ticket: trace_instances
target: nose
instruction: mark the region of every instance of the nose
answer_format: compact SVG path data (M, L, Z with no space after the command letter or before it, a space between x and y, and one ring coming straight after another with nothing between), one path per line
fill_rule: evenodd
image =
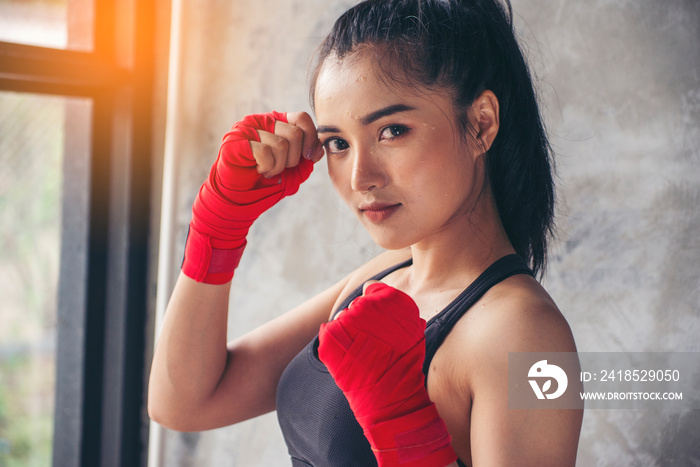
M351 178L351 188L357 192L367 192L376 188L380 188L386 185L387 179L387 175L380 160L373 151L359 148L354 155Z

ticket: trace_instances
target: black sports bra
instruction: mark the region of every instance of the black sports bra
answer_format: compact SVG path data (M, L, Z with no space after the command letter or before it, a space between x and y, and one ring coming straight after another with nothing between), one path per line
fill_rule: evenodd
M318 335L289 363L281 377L277 391L277 409L278 419L294 466L337 467L365 467L378 465L374 455L342 392L337 386L327 369L317 356ZM423 370L426 375L435 353L455 324L492 286L513 275L520 274L533 274L519 255L508 255L496 261L446 307L426 323L426 353ZM379 280L399 269L411 265L413 260L408 260L379 273L370 279ZM340 304L335 313L344 309L356 298L363 294L361 285ZM458 461L459 466L465 465Z

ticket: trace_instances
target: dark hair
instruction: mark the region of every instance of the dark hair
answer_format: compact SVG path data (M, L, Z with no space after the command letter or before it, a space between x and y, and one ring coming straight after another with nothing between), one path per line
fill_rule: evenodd
M546 266L547 244L553 232L554 189L552 153L541 118L531 76L513 30L511 5L497 0L367 0L350 9L339 18L319 49L311 82L312 104L316 79L323 62L331 55L341 59L358 50L358 46L369 45L384 52L379 66L385 63L397 64L402 76L390 75L392 79L402 79L428 87L445 87L453 92L456 117L463 130L468 127L468 110L475 99L485 90L491 90L499 100L499 131L485 158L488 178L504 228L515 251L526 260L535 274L542 275Z

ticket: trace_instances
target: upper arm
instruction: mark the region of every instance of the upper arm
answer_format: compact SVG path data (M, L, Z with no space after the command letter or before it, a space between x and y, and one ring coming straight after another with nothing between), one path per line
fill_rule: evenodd
M470 434L472 465L476 467L516 465L529 466L574 466L583 412L575 409L508 409L508 352L576 352L573 337L566 321L551 300L535 297L524 300L516 296L501 300L480 317L474 318L467 340L470 365L467 374L471 400Z
M275 410L276 390L279 379L286 366L317 333L322 322L326 321L329 311L348 282L349 276L329 288L289 311L236 339L229 342L227 346L227 361L219 384L206 403L199 407L197 418L201 422L202 426L188 428L196 430L209 429L233 424Z
M291 360L308 344L319 331L320 324L327 321L333 309L367 278L396 263L398 258L406 257L406 253L387 252L378 256L326 290L291 310L236 339L229 342L227 348L227 362L221 379L217 387L205 404L199 407L197 419L205 425L194 428L199 430L225 426L275 410L277 386L282 373Z

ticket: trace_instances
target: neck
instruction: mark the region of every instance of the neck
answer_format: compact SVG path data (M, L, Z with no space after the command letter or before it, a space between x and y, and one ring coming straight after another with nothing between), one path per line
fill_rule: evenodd
M448 287L452 284L470 283L493 262L502 257L515 252L509 241L501 222L491 196L485 194L477 203L474 209L461 213L451 220L441 229L430 237L412 246L413 267L408 278L414 288L419 289L426 287Z

